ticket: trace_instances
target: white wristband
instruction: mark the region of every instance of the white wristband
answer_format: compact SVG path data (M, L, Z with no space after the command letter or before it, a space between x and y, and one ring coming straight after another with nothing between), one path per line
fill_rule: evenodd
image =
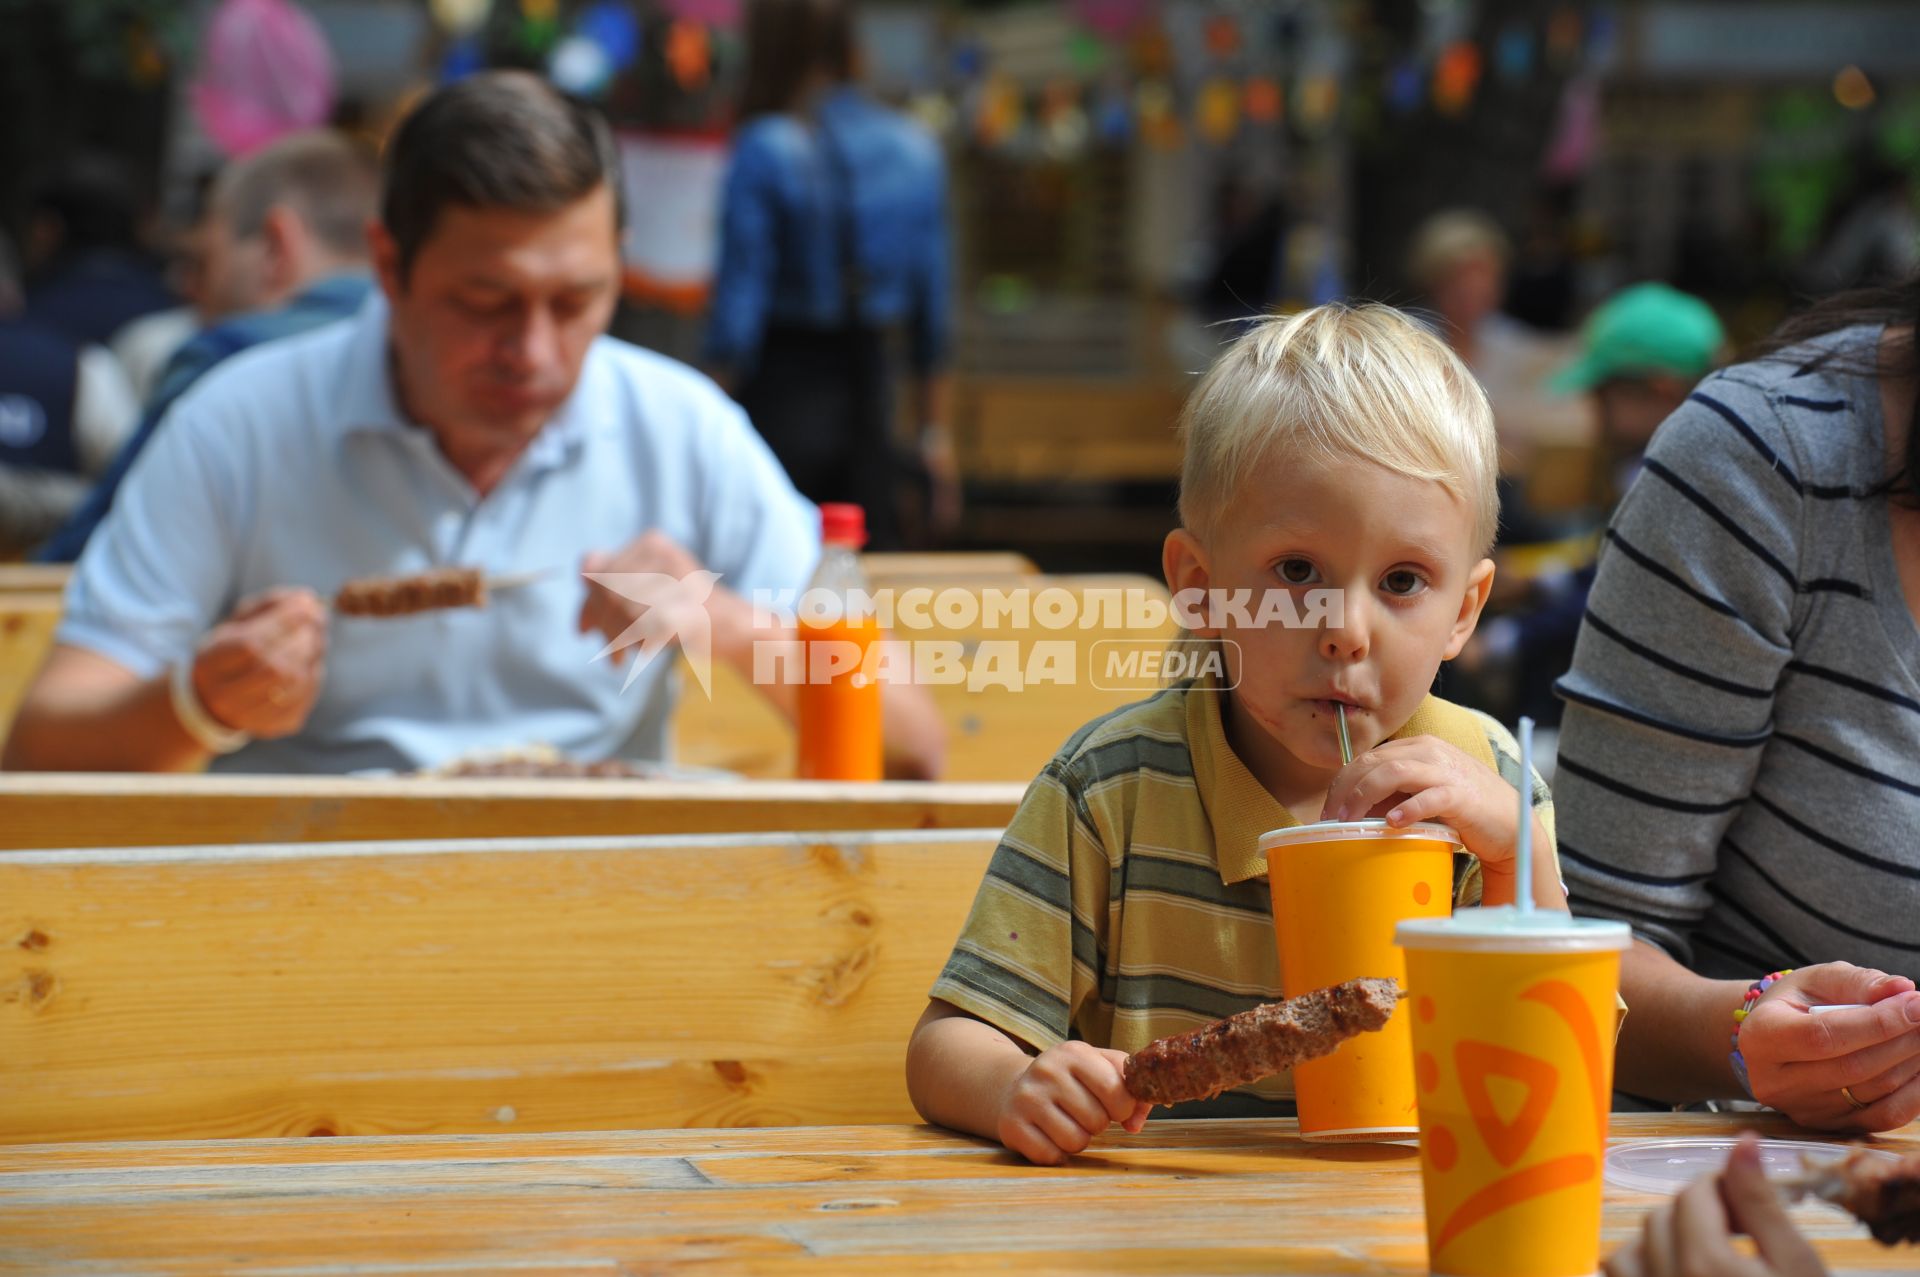
M247 733L223 726L210 715L200 701L192 685L193 661L189 659L173 667L170 679L170 697L173 710L182 728L203 748L216 755L231 754L250 742L251 738Z

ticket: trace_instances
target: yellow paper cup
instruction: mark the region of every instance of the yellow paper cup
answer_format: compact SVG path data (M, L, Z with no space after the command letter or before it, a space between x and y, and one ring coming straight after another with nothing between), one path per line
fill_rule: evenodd
M1418 824L1395 830L1381 820L1320 823L1271 831L1258 843L1267 856L1283 991L1289 998L1360 977L1405 978L1404 954L1395 944L1395 926L1405 919L1446 917L1451 909L1453 860L1461 841L1453 831L1438 824ZM1418 1132L1408 1017L1397 1013L1381 1031L1352 1038L1330 1056L1302 1063L1293 1072L1301 1135L1310 1140L1359 1141L1407 1138Z
M1452 918L1401 923L1410 998L1395 1018L1410 1022L1419 1098L1422 1174L1431 1271L1449 1277L1583 1277L1598 1270L1602 1172L1611 1098L1620 959L1632 936L1626 924L1504 907L1463 910Z

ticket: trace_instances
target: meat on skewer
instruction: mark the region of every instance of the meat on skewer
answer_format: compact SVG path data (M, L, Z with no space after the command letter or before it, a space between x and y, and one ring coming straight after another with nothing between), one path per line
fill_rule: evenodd
M1840 1206L1868 1226L1875 1240L1888 1245L1900 1242L1920 1242L1920 1153L1910 1153L1896 1161L1872 1155L1865 1149L1856 1149L1845 1157L1819 1166L1809 1164L1806 1173L1779 1182L1794 1198L1807 1192Z
M1126 1087L1137 1098L1160 1106L1211 1097L1233 1087L1245 1085L1334 1051L1341 1043L1362 1032L1379 1030L1386 1024L1403 994L1393 979L1361 978L1276 1003L1264 1004L1185 1034L1160 1039L1128 1057L1125 1068Z
M464 607L485 607L487 603L487 583L481 570L473 567L435 568L412 576L381 578L362 578L346 582L334 597L333 610L343 616L393 617L435 609Z

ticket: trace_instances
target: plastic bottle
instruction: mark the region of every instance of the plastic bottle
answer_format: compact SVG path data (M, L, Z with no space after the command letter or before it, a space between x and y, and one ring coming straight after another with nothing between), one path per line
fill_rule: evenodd
M879 681L862 672L880 633L857 552L866 540L863 508L857 505L828 503L821 506L823 555L804 597L798 620L798 636L805 645L805 681L798 690L798 773L801 778L866 781L883 778L881 687ZM839 606L828 616L812 604L831 595Z

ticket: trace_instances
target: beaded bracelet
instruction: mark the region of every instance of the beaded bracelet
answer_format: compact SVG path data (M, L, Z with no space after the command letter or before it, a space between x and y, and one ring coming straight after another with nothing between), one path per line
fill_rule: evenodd
M1749 1097L1753 1096L1745 1061L1739 1046L1739 1032L1752 1007L1773 984L1793 973L1793 969L1785 969L1770 974L1752 983L1744 996L1742 1005L1732 1012L1735 1026L1730 1038L1732 1048L1729 1058L1732 1071Z

